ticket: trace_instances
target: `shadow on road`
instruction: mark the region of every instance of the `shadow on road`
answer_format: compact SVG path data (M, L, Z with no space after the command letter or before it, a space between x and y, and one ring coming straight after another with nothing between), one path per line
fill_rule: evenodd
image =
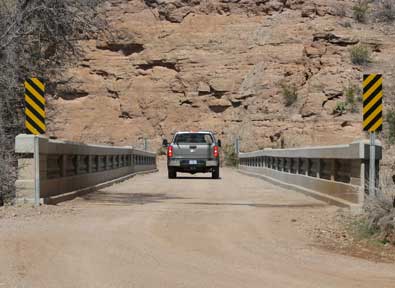
M199 180L219 180L223 179L221 177L218 179L212 179L211 175L210 177L206 176L208 177L201 177L185 176L177 176L177 178L173 179L170 180L184 179Z
M246 206L258 208L316 208L325 207L329 205L324 203L310 204L264 204L244 203L223 203L197 202L193 202L191 203L186 203L184 204L197 205L220 206Z
M186 199L182 197L167 196L166 194L136 193L117 193L102 191L98 191L81 197L83 200L94 203L102 204L125 205L142 205L146 204L164 202L162 201L177 199Z

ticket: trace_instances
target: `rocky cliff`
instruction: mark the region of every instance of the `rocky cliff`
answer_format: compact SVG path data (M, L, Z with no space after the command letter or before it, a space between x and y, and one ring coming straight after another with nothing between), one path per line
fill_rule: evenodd
M395 51L394 45L395 35L392 26L374 21L359 23L352 18L353 1L255 0L168 0L112 0L105 3L102 9L109 26L109 31L103 32L98 39L81 42L83 55L77 63L69 66L58 81L56 93L49 98L49 135L79 141L127 145L141 143L143 138L151 138L151 147L157 148L163 137L169 137L175 130L212 129L226 142L230 142L236 135L240 136L243 150L269 147L348 143L364 136L361 130L361 104L358 91L363 73L380 72L388 79L393 76ZM363 67L352 64L349 50L359 45L366 47L372 52L370 65ZM385 81L387 103L394 100L392 83ZM347 97L354 94L356 98L354 107L344 106Z

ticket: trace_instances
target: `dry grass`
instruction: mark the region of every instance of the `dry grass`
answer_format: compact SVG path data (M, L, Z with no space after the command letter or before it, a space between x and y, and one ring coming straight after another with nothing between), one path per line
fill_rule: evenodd
M384 243L390 243L395 245L395 184L392 178L392 172L388 171L383 171L380 175L382 179L380 184L380 188L376 191L377 196L368 198L365 203L365 210L367 214L367 228L374 233L374 237Z
M367 226L371 232L372 230L374 234L373 236L383 243L390 243L395 246L395 210L393 206L393 202L389 199L379 199L370 200L367 205L368 219Z

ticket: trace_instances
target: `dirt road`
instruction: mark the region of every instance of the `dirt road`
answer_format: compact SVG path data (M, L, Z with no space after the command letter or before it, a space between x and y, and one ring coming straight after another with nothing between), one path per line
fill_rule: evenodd
M58 207L47 208L29 217L20 216L0 218L0 287L170 287L222 287L226 288L255 287L319 288L328 287L395 287L395 265L378 263L336 254L316 248L295 222L295 218L302 220L307 211L315 209L336 209L301 194L276 187L261 180L246 176L229 169L222 169L222 179L218 180L195 178L168 180L164 169L159 173L141 176L70 202L64 203Z

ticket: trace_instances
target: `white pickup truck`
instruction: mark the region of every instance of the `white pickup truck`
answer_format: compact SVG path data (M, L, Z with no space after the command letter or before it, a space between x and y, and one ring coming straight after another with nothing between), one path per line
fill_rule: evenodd
M177 172L192 173L190 174L212 172L212 179L218 179L220 166L219 147L221 147L221 141L216 139L213 133L208 131L201 131L197 132L177 132L170 144L165 138L163 141L163 146L167 148L167 156L168 178L172 179L177 177Z

